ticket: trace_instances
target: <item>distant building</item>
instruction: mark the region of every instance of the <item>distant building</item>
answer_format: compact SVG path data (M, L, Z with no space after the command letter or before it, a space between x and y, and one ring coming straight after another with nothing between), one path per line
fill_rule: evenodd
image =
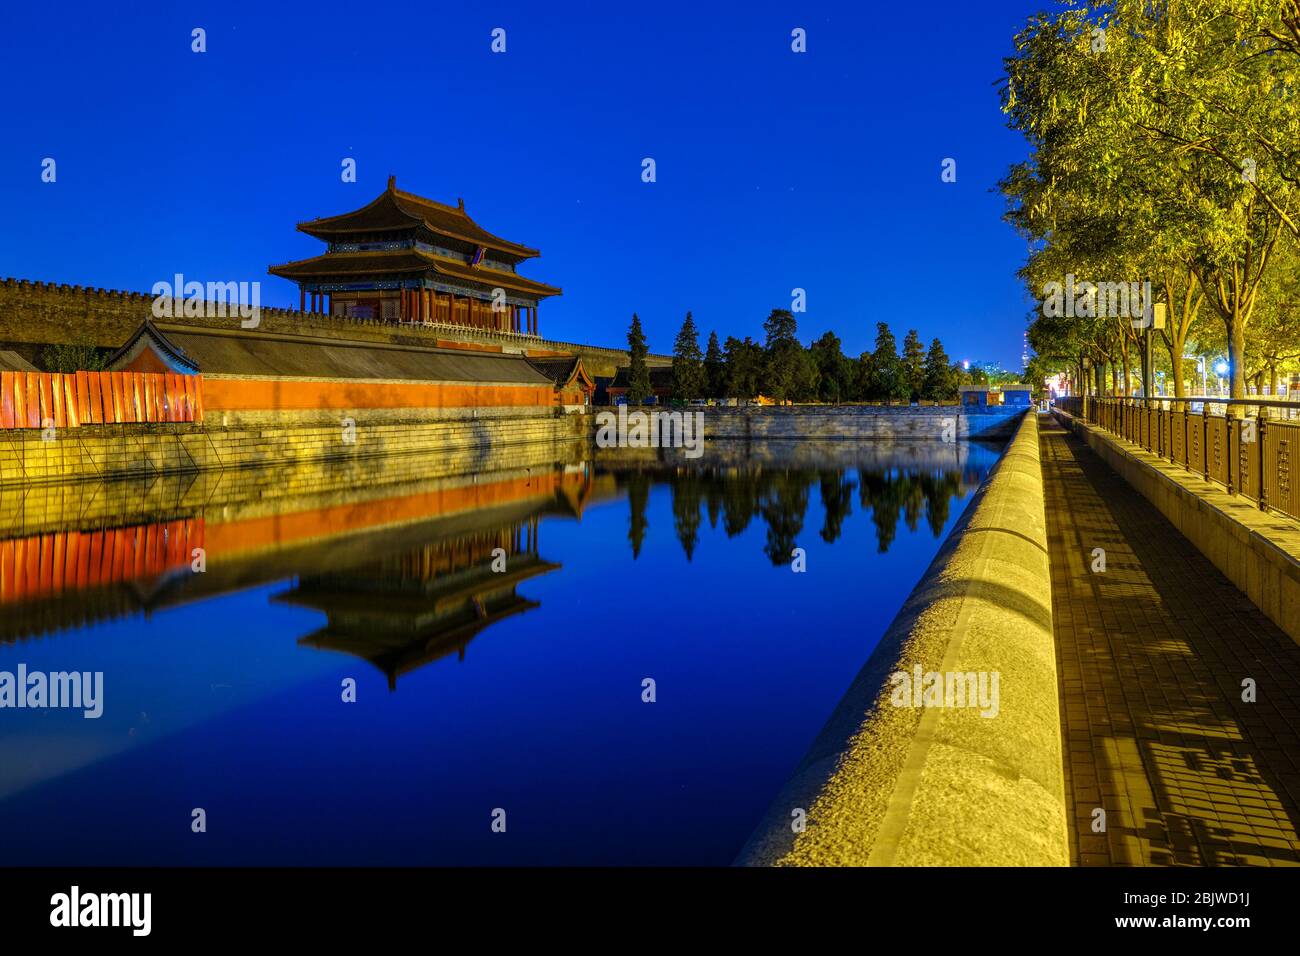
M1032 403L1032 389L1029 385L1017 383L1004 385L999 388L1002 398L1002 404L1012 406L1026 406Z
M528 358L529 364L552 381L558 394L558 403L565 411L582 411L591 405L596 388L596 381L587 374L580 357L572 356L559 358Z
M344 214L298 223L298 230L328 243L325 254L268 268L268 273L294 281L300 288L300 310L322 313L396 323L440 324L538 336L538 305L543 298L561 294L561 289L518 275L517 266L540 254L537 250L499 237L483 229L468 216L460 199L454 208L398 189L392 176L384 193L362 208Z
M658 403L665 403L671 396L673 379L671 366L648 368L651 390ZM621 404L620 399L626 397L630 380L630 368L625 366L618 369L613 380L606 389L609 404Z

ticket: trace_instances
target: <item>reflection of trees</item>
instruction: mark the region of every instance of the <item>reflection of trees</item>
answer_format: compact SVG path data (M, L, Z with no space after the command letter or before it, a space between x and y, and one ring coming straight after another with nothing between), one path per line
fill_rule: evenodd
M698 531L701 521L701 506L704 489L704 481L701 475L691 470L682 470L674 474L670 480L672 489L672 504L675 532L688 561L692 559L694 550L698 540Z
M903 498L902 487L903 482L895 475L859 470L859 498L862 508L871 508L873 524L876 528L878 552L885 553L895 538L899 507Z
M956 472L945 472L938 475L926 474L921 476L921 489L925 499L927 524L935 538L940 537L948 519L951 500L962 492L962 477Z
M844 520L851 514L852 503L852 492L856 482L845 480L843 471L822 472L820 482L821 500L824 512L824 522L820 534L823 540L833 544L840 536Z
M765 552L774 565L789 563L796 543L796 538L803 527L804 517L809 499L809 484L813 477L810 473L784 472L777 475L768 475L760 508L768 527Z
M723 499L723 482L715 476L711 475L706 483L706 500L708 516L710 527L716 529L718 518L721 512Z
M879 552L886 553L896 537L900 515L910 531L916 532L922 516L933 535L940 538L949 520L952 499L964 493L968 485L960 471L914 470L873 471L859 466L855 481L844 468L819 471L808 469L764 470L760 467L682 468L655 476L671 485L674 531L688 560L693 559L705 507L710 525L715 528L721 515L723 531L730 539L745 532L756 515L767 525L764 552L774 565L788 564L804 525L812 483L817 482L824 516L819 537L830 545L842 538L845 521L852 515L855 485L861 510L870 510ZM653 473L635 472L626 476L631 514L629 536L635 558L640 552L648 526L645 515Z
M630 514L628 539L631 543L634 560L639 557L648 524L646 512L651 481L650 476L642 472L638 471L630 474L627 479L629 507Z
M909 531L916 531L923 505L929 529L936 538L940 537L949 517L951 499L963 493L962 474L956 471L885 473L863 471L859 469L860 488L859 498L862 508L870 507L877 532L878 552L885 553L894 540L900 508Z
M758 478L756 473L743 471L721 479L723 483L723 511L724 531L730 539L745 531L754 515L758 513Z

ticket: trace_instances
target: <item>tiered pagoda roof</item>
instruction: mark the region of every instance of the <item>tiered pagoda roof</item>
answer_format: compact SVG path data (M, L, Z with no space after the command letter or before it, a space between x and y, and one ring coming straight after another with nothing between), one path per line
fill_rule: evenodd
M512 271L517 264L540 254L534 248L502 238L482 228L466 214L462 200L454 207L397 189L394 176L389 178L388 188L368 205L344 214L298 223L297 230L330 243L332 248L322 255L269 267L269 273L295 281L335 280L344 282L383 275L398 277L442 276L451 281L505 288L537 299L560 294L562 289L521 276ZM350 248L377 245L381 248Z

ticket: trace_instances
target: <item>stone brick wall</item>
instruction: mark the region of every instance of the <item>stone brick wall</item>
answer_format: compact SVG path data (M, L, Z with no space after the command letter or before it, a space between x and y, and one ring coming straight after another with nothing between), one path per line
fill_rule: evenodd
M41 367L39 357L44 344L90 344L102 348L118 348L152 312L153 295L8 278L0 282L0 349L11 349ZM434 346L440 343L469 343L508 350L581 355L590 375L612 375L615 368L628 362L626 350L448 326L398 326L374 321L339 318L263 306L259 330L309 334L330 337ZM240 328L238 316L220 318L172 318L167 321L223 328ZM671 364L671 356L651 355L649 365Z
M550 415L468 420L356 423L354 441L346 441L342 423L327 425L285 423L258 427L205 424L95 425L59 431L53 441L44 441L39 430L0 431L0 488L92 480L108 480L259 467L286 469L323 462L350 461L409 455L437 457L447 467L456 466L472 472L482 460L507 449L540 445L547 448L575 438L585 440L590 428L585 415Z
M680 410L684 413L700 411L704 414L704 432L706 439L751 440L791 439L796 440L818 439L943 440L949 424L954 430L953 438L1009 439L1025 408L1001 407L972 412L959 406L829 406L712 407ZM618 408L602 409L595 412L618 412ZM641 411L655 411L655 407L644 407Z

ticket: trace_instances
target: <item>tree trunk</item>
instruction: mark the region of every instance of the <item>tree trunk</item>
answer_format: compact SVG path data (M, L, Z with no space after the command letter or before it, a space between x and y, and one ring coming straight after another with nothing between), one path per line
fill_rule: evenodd
M1171 376L1173 380L1174 396L1180 398L1185 397L1185 390L1183 378L1184 361L1183 356L1183 350L1186 342L1171 330L1168 349L1171 366Z
M1230 394L1233 399L1246 398L1244 356L1244 319L1238 311L1230 322L1226 323L1229 351L1229 370L1231 385Z

